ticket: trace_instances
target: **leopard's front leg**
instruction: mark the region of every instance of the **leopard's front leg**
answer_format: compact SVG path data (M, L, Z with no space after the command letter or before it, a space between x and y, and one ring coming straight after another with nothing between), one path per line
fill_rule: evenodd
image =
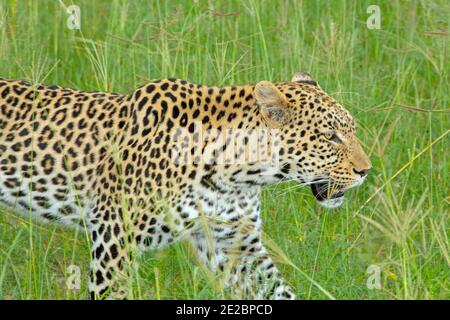
M292 290L285 281L269 256L265 248L259 240L257 243L247 245L247 248L240 248L242 251L239 264L232 272L233 279L231 283L233 285L241 285L254 299L274 299L276 300L295 299L295 296Z
M89 226L92 246L91 247L91 259L89 289L90 299L123 299L130 298L130 276L133 266L134 243L129 243L128 239L134 239L127 235L123 218L120 207L112 207L110 198L103 204L99 204L95 207L89 220Z
M192 242L197 248L201 259L207 266L211 270L218 276L223 276L225 279L225 286L231 290L234 298L255 299L295 299L295 295L280 274L262 243L260 233L255 227L253 223L242 225L243 221L239 221L235 224L226 226L215 227L205 230L194 232L191 236Z

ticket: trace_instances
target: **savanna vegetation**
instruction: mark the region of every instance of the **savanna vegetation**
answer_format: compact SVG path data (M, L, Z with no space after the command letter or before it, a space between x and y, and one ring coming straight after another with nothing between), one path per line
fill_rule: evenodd
M0 78L18 78L88 90L127 92L152 79L176 77L203 84L224 85L288 80L295 71L305 70L312 74L325 90L343 104L358 121L358 136L372 160L373 168L364 185L347 193L344 205L335 211L319 207L308 188L298 188L295 183L285 183L267 188L264 193L263 210L266 241L284 276L293 287L299 299L449 299L450 244L448 236L449 200L449 134L450 70L449 29L450 3L444 0L380 1L300 1L244 0L240 1L74 0L1 0L0 5ZM12 210L1 208L0 213L0 299L87 299L89 252L86 234L49 224L43 225L13 214ZM138 299L199 299L226 298L215 282L195 261L195 256L186 244L180 243L166 251L145 254L140 261L140 270L133 281L134 297ZM379 5L381 17L380 29L368 29L366 22L370 15L366 9L373 4ZM66 280L71 274L71 265L79 266L81 273L81 289L67 290ZM80 6L81 28L73 31L67 24L70 17L66 10L71 5ZM379 271L380 287L370 289L373 277Z

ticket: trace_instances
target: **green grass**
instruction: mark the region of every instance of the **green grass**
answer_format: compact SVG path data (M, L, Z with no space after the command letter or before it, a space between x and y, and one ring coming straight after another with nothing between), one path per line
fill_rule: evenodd
M450 245L448 237L449 197L449 146L449 25L450 9L448 1L375 1L381 8L381 30L369 30L366 26L367 8L373 1L155 1L121 0L103 1L77 0L82 16L81 32L66 28L67 15L61 4L70 5L70 1L3 0L0 11L0 77L21 78L77 88L129 92L148 80L174 76L198 83L220 85L254 83L260 80L285 81L296 71L304 70L312 73L325 90L340 101L356 118L359 125L358 134L373 163L373 170L363 186L348 193L346 203L338 211L319 208L309 191L289 184L269 188L264 194L263 211L265 232L276 262L300 299L448 299L450 286ZM83 299L87 297L89 254L85 235L51 225L39 225L0 208L0 299ZM135 286L135 297L146 299L196 299L223 298L222 294L199 266L186 244L176 244L167 251L144 254ZM81 268L81 290L66 290L67 266L74 264ZM381 271L381 290L369 290L366 285L369 265L378 265Z

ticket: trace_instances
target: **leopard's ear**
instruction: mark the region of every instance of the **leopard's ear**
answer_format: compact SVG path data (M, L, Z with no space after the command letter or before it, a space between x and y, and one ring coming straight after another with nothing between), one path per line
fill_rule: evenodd
M313 79L311 75L305 72L296 72L292 77L291 82L301 82L314 85L317 85L317 82Z
M255 86L254 93L257 102L260 107L260 111L264 119L270 124L274 126L280 126L284 124L288 121L290 116L290 112L288 108L288 102L286 98L278 89L274 84L268 81L261 81Z

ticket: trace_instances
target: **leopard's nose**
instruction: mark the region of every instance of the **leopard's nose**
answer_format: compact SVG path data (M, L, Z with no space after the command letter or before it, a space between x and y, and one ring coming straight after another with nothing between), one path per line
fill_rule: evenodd
M369 167L370 168L358 170L354 168L353 169L354 173L355 173L361 176L362 177L363 177L367 176L371 168Z

